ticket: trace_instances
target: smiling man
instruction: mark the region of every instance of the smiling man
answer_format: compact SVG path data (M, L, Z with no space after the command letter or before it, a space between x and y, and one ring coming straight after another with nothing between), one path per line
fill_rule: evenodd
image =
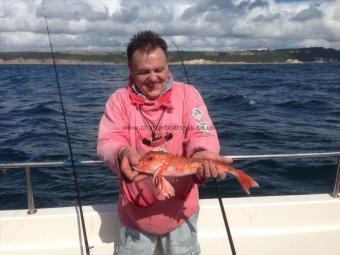
M132 38L127 48L127 54L130 73L128 86L120 89L113 93L107 102L105 112L100 122L97 147L98 155L120 178L119 218L121 222L120 231L119 254L153 254L158 241L163 248L164 254L199 254L200 250L198 242L196 229L199 206L198 184L207 178L225 178L225 172L213 163L205 163L201 168L197 176L188 176L168 180L176 191L176 196L167 199L152 183L152 178L141 174L132 167L137 165L141 154L153 150L165 151L178 155L209 158L229 161L219 156L220 147L216 133L206 107L199 93L193 86L174 81L168 67L167 50L167 44L159 35L151 31L145 31L137 34Z
M165 91L167 83L170 77L170 73L168 69L167 58L164 51L160 48L156 48L151 52L145 52L141 49L136 50L133 55L131 62L129 65L131 73L130 75L130 79L145 97L151 100L156 99Z

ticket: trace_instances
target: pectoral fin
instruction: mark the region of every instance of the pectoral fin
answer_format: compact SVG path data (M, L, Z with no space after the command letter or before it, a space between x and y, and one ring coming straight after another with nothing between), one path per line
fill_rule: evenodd
M175 196L175 191L172 185L163 177L161 177L160 179L159 177L160 186L161 187L159 187L164 196L168 198L171 197Z

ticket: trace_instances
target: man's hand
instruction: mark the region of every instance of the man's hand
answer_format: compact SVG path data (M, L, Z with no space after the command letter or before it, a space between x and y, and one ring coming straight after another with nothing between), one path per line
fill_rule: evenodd
M207 151L198 151L200 152L196 152L193 156L193 158L212 159L211 161L208 160L203 163L202 167L199 168L197 174L199 177L208 178L224 179L226 177L226 173L219 164L217 164L212 160L215 160L222 161L228 164L232 163L233 162L232 158L224 157L219 155L219 154Z
M119 152L119 156L120 168L122 173L128 180L133 181L140 181L144 179L149 176L140 173L132 167L136 167L138 164L139 160L141 157L138 153L137 151L130 147L125 147Z

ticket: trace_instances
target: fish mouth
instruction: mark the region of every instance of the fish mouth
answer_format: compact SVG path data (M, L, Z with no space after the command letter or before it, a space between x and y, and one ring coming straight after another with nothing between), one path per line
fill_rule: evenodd
M141 174L147 175L150 176L154 176L152 175L154 174L141 171L138 167L133 166L132 168Z
M137 167L133 166L132 168L138 172L141 173L143 172Z

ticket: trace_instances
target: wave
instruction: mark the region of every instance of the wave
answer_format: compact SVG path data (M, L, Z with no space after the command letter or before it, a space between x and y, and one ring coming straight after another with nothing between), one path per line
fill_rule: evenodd
M30 159L30 158L29 154L24 151L19 149L15 149L12 147L7 147L3 146L0 151L0 158L2 163L6 162L10 163L15 162L24 162ZM10 144L6 144L9 146L10 146Z
M54 107L56 106L55 104L47 103L37 103L39 104L29 105L25 105L14 107L10 110L9 110L8 114L14 115L15 114L23 115L28 116L28 115L35 116L40 116L44 115L49 116L59 114L61 113L60 108L61 107Z
M211 105L215 107L222 107L226 109L230 108L234 108L241 107L241 109L246 107L247 108L251 107L256 104L256 100L252 99L245 95L234 94L226 95L220 94L218 95L214 94L216 95L211 95L206 98L207 99L206 101L207 105Z
M294 110L298 109L305 110L309 110L314 112L323 111L321 112L328 111L331 107L329 103L324 101L315 99L305 100L299 100L291 99L293 100L289 100L279 103L275 104L275 106L288 109L294 109Z

